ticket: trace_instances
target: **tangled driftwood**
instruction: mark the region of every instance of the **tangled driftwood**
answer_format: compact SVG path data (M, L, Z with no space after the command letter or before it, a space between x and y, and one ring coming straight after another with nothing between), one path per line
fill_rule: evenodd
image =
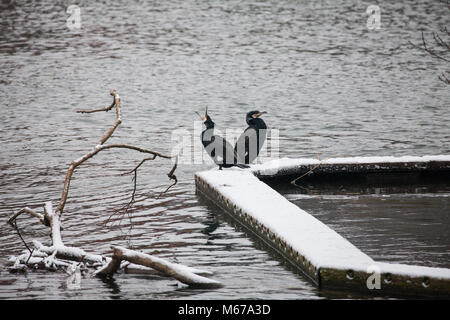
M89 268L97 269L93 274L100 277L110 277L124 265L124 260L126 268L132 269L139 265L141 270L151 268L163 274L168 275L186 284L205 287L215 287L220 286L219 282L200 276L200 274L208 274L208 272L169 262L163 259L121 247L112 247L114 252L112 258L86 252L80 248L64 246L61 234L61 217L68 198L71 178L76 168L103 150L122 148L128 149L151 155L151 157L145 158L132 170L126 173L134 173L134 187L130 202L123 209L128 210L134 203L136 188L137 171L143 163L149 160L154 160L158 157L168 159L173 157L155 151L126 144L105 144L121 123L120 96L114 89L109 92L113 97L113 103L108 107L91 110L77 110L78 113L90 113L108 111L115 107L116 111L116 119L113 125L102 137L96 146L89 152L83 156L71 162L66 175L60 201L54 210L51 201L45 202L42 214L28 207L22 209L15 213L9 218L8 223L13 226L27 249L23 254L10 258L11 266L10 271L15 272L22 271L28 268L42 268L52 270L65 268L70 275L82 267L84 271ZM23 239L15 221L24 212L36 218L44 225L50 227L51 232L52 246L46 246L35 240L33 242L34 247L32 250ZM177 167L177 159L167 176L174 181L164 192L166 192L178 182L174 173ZM72 277L76 280L80 277Z

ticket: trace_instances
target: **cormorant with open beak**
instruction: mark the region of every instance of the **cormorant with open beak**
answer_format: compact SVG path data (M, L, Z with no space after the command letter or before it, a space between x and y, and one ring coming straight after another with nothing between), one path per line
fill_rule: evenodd
M237 161L240 163L250 164L256 159L265 141L267 133L267 127L264 121L260 116L267 112L251 111L246 114L246 121L249 126L247 128L241 135L237 141L235 147L235 152L237 156Z
M201 140L205 150L217 165L219 165L219 170L222 170L222 168L227 168L231 167L236 166L240 168L248 168L248 166L241 164L237 163L236 155L234 149L230 143L220 136L214 134L214 127L215 125L211 118L208 114L208 110L206 107L205 116L203 117L196 112L201 118L206 128L202 131L201 136Z

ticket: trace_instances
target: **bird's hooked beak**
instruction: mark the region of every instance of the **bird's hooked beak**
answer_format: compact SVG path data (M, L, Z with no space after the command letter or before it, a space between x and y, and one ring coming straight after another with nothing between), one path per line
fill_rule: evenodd
M201 116L199 113L195 111L196 114L200 117L203 122L206 120L206 117Z
M261 111L263 112L256 113L251 116L254 118L258 118L262 115L268 112L264 111Z
M203 117L197 112L195 111L196 114L200 117L203 122L205 122L207 118L208 114L207 111L208 113L208 107L206 107L205 114L205 116Z

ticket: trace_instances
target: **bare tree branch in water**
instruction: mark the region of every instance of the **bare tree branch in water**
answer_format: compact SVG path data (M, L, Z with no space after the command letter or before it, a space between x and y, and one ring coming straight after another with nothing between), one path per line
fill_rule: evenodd
M171 170L167 175L169 178L170 179L174 181L172 184L167 187L165 191L161 192L159 196L156 198L160 198L162 194L167 193L169 189L176 185L178 181L176 176L174 173L177 167L178 163L178 156L176 156L176 160L174 164L174 165Z
M137 187L137 174L139 167L143 165L145 161L153 160L156 158L156 154L151 157L145 158L142 160L140 162L135 168L130 171L120 174L121 176L129 174L134 173L134 175L132 179L133 183L133 189L130 201L120 208L116 210L113 211L113 212L108 218L104 224L107 225L115 215L121 215L128 214L130 225L132 228L132 223L131 216L130 212L135 202L135 198Z
M437 77L443 82L449 85L450 85L450 79L448 78L447 77L444 72L442 74Z
M431 56L444 62L450 63L450 31L445 27L441 30L441 34L433 31L432 33L432 37L434 41L434 46L430 45L425 39L424 32L421 33L422 43L419 45L409 42L413 47L417 48L426 52ZM439 80L448 85L450 85L450 81L449 76L445 75L450 71L443 71L438 77ZM450 3L449 8L450 10Z
M69 193L71 179L75 169L89 159L90 159L103 150L116 149L127 149L137 151L146 154L151 154L152 156L141 161L139 165L130 172L135 172L134 187L131 200L127 205L127 210L134 202L134 198L136 190L136 186L137 168L141 166L146 160L153 160L158 157L168 159L172 158L171 156L165 155L155 151L127 144L105 144L117 128L122 123L121 118L120 97L116 90L111 90L109 95L113 96L113 101L109 107L90 110L78 110L77 113L90 113L108 111L115 107L116 109L116 119L112 126L102 137L97 145L89 152L83 156L71 162L65 178L61 198L58 205L54 211L58 218L62 215ZM31 209L26 207L13 215L9 220L10 225L21 213L28 213L36 217L44 224L50 226L52 217L48 215L42 215Z
M77 110L78 113L88 114L97 112L108 111L116 107L116 119L112 126L102 137L96 146L89 152L83 156L71 162L65 178L60 200L55 210L50 200L44 203L43 214L26 207L15 213L9 218L8 222L17 232L28 252L12 258L14 265L10 269L13 273L28 267L40 267L51 270L64 267L68 270L74 266L70 261L78 261L78 266L82 263L86 266L99 267L101 271L112 263L115 272L121 265L117 261L119 252L122 260L130 260L137 264L155 269L190 285L198 285L217 286L219 282L198 276L199 270L171 263L159 258L143 255L137 252L125 249L114 248L115 254L112 259L99 255L87 253L81 249L64 245L61 234L61 217L68 198L71 178L76 168L102 151L113 149L128 149L152 156L142 159L135 168L125 174L134 173L134 185L131 199L125 207L127 212L134 203L137 185L137 176L138 170L146 161L158 158L170 159L174 157L151 150L127 144L105 144L121 123L120 96L114 89L109 92L113 97L113 103L108 107L90 110ZM43 224L50 227L51 231L52 246L48 247L35 240L33 242L35 248L31 249L24 240L17 225L16 219L25 212L36 218ZM174 173L177 167L178 157L176 157L175 163L168 174L169 179L174 181L163 193L167 191L177 183L177 179ZM101 276L106 272L99 272L97 276ZM109 271L109 277L114 272ZM187 277L185 270L188 270Z
M173 277L181 282L191 286L206 288L218 288L222 286L220 282L199 275L206 272L191 268L174 263L172 263L156 257L117 246L112 246L113 251L113 255L110 262L96 272L97 276L110 277L120 268L121 261L128 261L135 264L151 268L169 276Z
M67 173L61 198L61 200L55 211L62 212L62 211L67 200L71 177L75 168L101 151L109 149L118 148L133 150L138 152L152 155L152 157L143 160L138 167L144 163L148 159L154 160L157 157L169 159L173 157L161 153L127 144L112 144L106 145L104 144L112 135L121 122L120 96L115 90L111 90L109 94L113 96L113 103L108 107L91 110L78 110L77 113L89 113L105 111L110 111L115 105L116 111L116 119L111 128L103 136L93 150L82 157L72 162ZM124 207L128 210L134 203L134 198L136 190L136 178L137 168L131 171L135 171L134 187L132 197L129 203Z

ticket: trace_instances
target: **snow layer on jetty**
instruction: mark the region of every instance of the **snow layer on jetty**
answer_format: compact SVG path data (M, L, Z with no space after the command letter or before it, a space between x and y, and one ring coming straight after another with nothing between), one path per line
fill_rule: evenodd
M450 155L430 155L426 156L402 156L398 157L390 156L355 157L339 158L331 158L322 160L310 158L293 159L289 158L283 158L270 161L260 164L251 165L251 171L259 175L271 175L283 171L298 168L296 167L305 166L317 165L319 164L326 165L363 164L371 164L394 163L402 163L406 164L411 163L426 163L436 161L450 162Z
M212 187L219 190L221 194L272 231L279 238L285 241L295 250L303 255L317 267L330 267L342 269L355 268L362 270L374 264L373 260L336 232L306 212L287 200L280 194L254 176L250 171L240 170L215 170L202 172L197 174Z

